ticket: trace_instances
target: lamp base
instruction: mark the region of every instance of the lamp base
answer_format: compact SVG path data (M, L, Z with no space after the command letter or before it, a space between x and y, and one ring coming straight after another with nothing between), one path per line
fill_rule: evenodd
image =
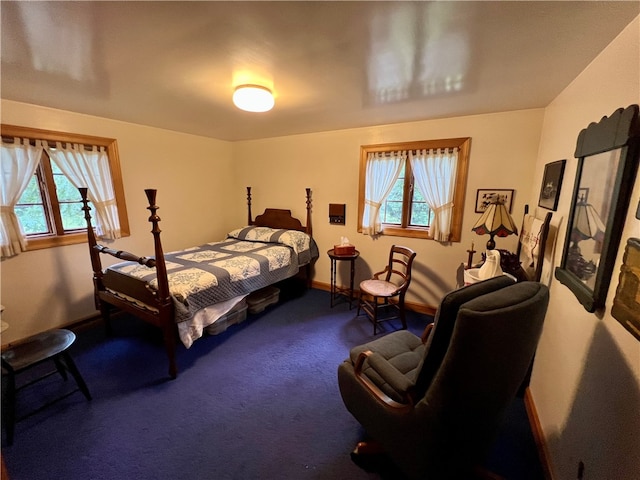
M494 239L494 235L490 235L490 239L487 242L486 246L487 250L494 250L496 245Z

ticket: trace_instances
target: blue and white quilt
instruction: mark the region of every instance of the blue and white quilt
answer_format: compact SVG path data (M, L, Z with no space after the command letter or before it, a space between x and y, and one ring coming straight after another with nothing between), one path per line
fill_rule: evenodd
M307 234L299 231L249 226L229 232L225 240L166 254L165 259L170 292L175 308L177 323L184 322L190 319L202 308L243 295L296 275L301 267L306 265L319 256L317 246L312 238ZM133 262L121 262L107 268L119 273L131 276L148 283L150 287L157 290L156 270Z

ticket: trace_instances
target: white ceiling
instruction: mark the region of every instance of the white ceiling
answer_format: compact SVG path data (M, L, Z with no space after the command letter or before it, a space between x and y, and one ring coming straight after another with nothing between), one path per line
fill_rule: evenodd
M1 2L1 98L227 140L242 140L500 111L544 107L569 83L640 13L640 2L489 1L357 2L208 2L9 2ZM273 89L276 97L275 109L266 113L242 113L231 102L234 85L257 82Z

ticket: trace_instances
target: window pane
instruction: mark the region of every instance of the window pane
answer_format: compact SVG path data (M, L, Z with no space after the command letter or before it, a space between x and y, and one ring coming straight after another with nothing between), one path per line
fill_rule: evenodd
M62 174L54 174L54 181L56 185L56 191L58 198L59 202L76 202L81 200L81 198L78 189L71 183L67 177Z
M86 228L86 222L84 218L84 213L81 209L83 205L79 202L72 203L60 203L60 210L64 231Z
M48 227L45 214L44 207L41 205L24 205L26 206L17 205L15 211L23 230L26 235L37 234L51 233Z
M18 204L41 204L43 203L40 190L38 186L37 176L34 174L29 183L26 189L23 193L18 202Z
M42 234L51 232L47 219L41 192L39 187L38 178L34 173L27 187L21 196L15 209L16 215L25 235Z
M396 181L389 195L381 208L381 219L382 223L393 224L401 224L402 218L402 207L404 184L404 175L401 175Z
M418 188L415 188L413 194L411 214L410 225L417 226L422 226L426 227L430 225L431 219L431 212Z

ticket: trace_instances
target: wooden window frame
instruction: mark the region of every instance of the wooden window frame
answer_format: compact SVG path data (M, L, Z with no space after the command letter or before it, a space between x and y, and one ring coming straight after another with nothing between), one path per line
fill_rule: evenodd
M449 238L449 242L461 242L461 237L464 205L469 162L471 137L460 137L460 138L392 143L361 146L360 153L359 191L358 202L358 224L357 231L362 233L362 221L364 210L364 204L366 177L366 164L369 153L376 153L396 151L424 150L446 148L459 148L454 197L451 230ZM403 205L403 226L387 224L382 224L382 235L387 235L416 238L433 239L428 228L408 225L409 211L404 201L412 192L413 176L408 158L404 175L411 174L411 180L405 179Z
M109 160L109 164L119 216L121 236L129 236L130 232L117 144L116 139L79 134L53 131L13 125L2 124L0 128L2 137L14 137L45 141L52 145L56 142L71 143L105 147L106 152ZM84 243L87 239L86 228L72 233L57 233L29 236L27 244L27 251ZM45 180L46 190L43 201L51 206L50 194L53 186L55 195L55 187ZM49 163L46 167L43 163L43 169L51 168ZM45 153L47 163L51 161ZM60 214L59 210L54 216ZM54 217L52 221L57 222Z

